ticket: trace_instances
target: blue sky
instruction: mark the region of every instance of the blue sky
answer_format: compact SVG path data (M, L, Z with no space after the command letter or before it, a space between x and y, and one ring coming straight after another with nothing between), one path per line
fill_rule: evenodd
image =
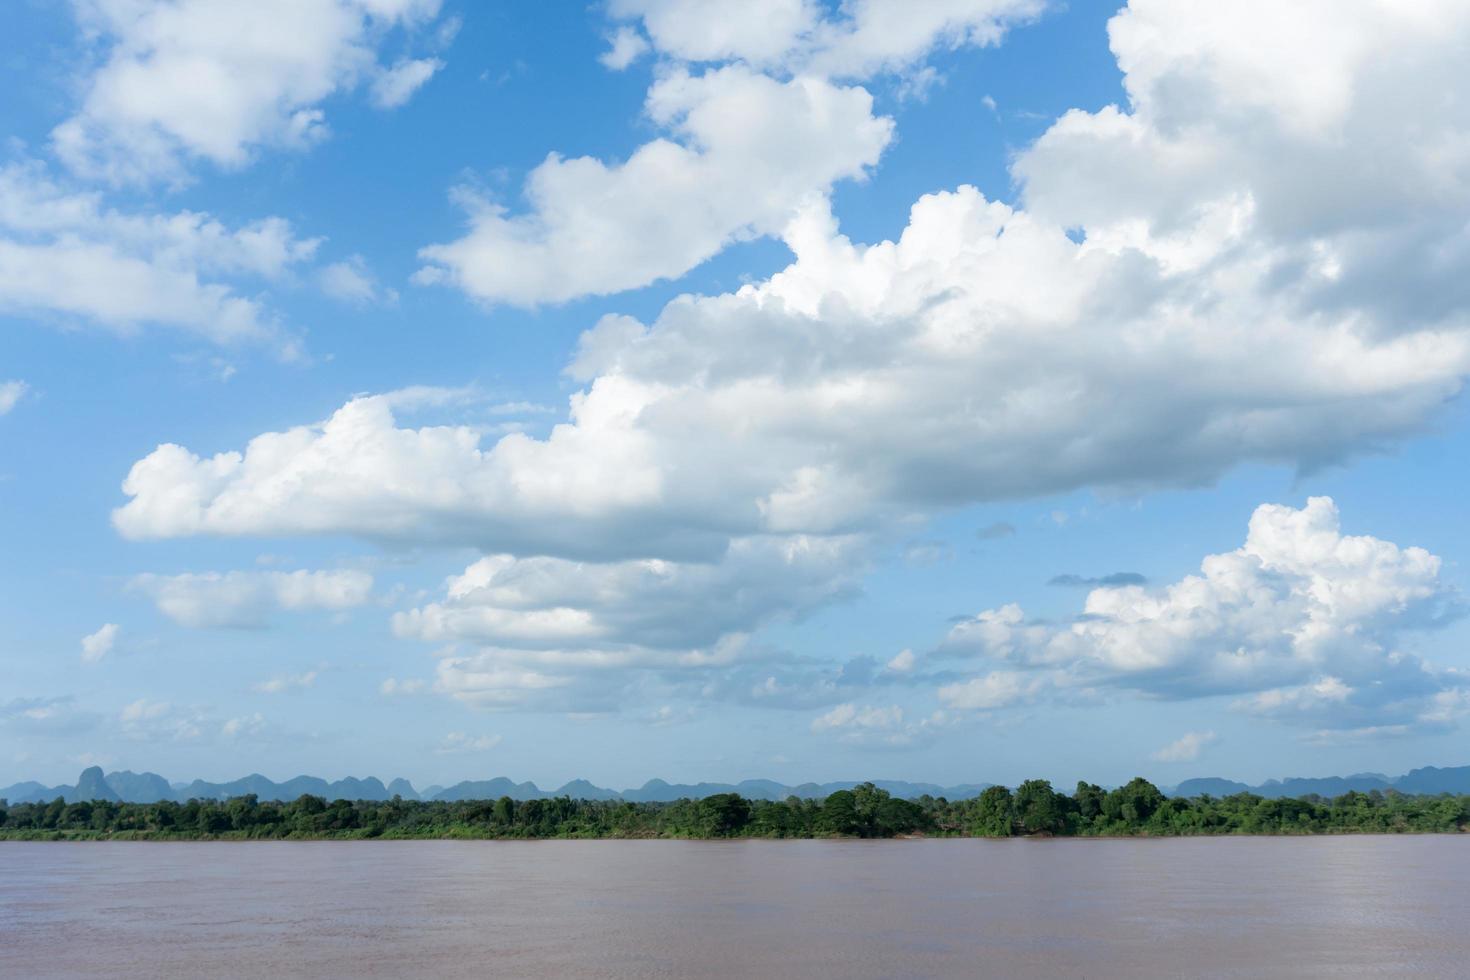
M595 5L366 0L271 4L79 0L15 5L0 42L0 609L0 781L69 779L86 763L187 777L401 774L423 783L502 774L539 780L912 778L938 782L1276 776L1462 764L1470 669L1464 616L1470 300L1461 277L1470 211L1469 99L1458 51L1470 17L1450 1L1408 13L1373 3L1278 5L957 0L916 9L888 0L762 0L759 16L686 0L621 0Z

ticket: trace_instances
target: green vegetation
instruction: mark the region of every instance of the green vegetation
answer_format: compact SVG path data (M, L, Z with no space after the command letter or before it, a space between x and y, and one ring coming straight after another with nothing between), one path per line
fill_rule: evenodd
M1168 798L1143 778L1111 791L1082 782L1071 796L1056 792L1046 780L1029 780L1014 790L992 786L974 799L951 801L942 798L898 799L869 783L833 793L824 800L751 801L732 793L662 804L558 799L441 802L328 800L306 795L288 803L262 802L252 795L229 800L149 803L63 802L0 805L0 839L141 839L730 838L892 837L903 835L1004 837L1022 835L1121 836L1463 832L1470 828L1470 796L1417 796L1354 792L1335 798L1270 799L1246 793L1220 798Z

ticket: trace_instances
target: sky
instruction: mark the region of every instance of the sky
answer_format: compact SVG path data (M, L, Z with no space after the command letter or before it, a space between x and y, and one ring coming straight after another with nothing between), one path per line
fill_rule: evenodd
M463 0L23 0L7 7L0 54L0 779L69 782L83 765L158 771L170 779L368 775L435 783L504 775L552 786L578 776L618 788L646 781L908 779L940 783L1278 777L1470 764L1467 622L1470 324L1470 8L1457 0L1254 0L1202 6L1185 0L846 0L471 2Z

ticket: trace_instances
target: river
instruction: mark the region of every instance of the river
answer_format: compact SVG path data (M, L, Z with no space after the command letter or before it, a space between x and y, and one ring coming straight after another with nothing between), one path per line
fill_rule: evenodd
M1470 836L1104 840L348 842L0 844L0 976L219 977L1164 977L1470 976Z

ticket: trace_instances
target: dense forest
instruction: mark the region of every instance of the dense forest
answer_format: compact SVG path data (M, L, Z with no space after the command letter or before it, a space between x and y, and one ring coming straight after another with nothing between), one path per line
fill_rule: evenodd
M729 793L668 803L559 799L516 801L509 799L445 802L328 800L308 795L286 803L262 802L253 796L181 803L50 802L0 806L0 839L157 839L716 838L737 837L770 838L937 836L1180 836L1184 835L1463 832L1470 828L1470 796L1415 796L1352 792L1330 800L1315 797L1270 799L1245 792L1225 797L1169 798L1143 778L1109 791L1084 781L1071 796L1055 791L1047 780L1029 780L1014 790L992 786L973 799L952 801L941 798L899 799L870 784L832 793L823 800L759 801Z

